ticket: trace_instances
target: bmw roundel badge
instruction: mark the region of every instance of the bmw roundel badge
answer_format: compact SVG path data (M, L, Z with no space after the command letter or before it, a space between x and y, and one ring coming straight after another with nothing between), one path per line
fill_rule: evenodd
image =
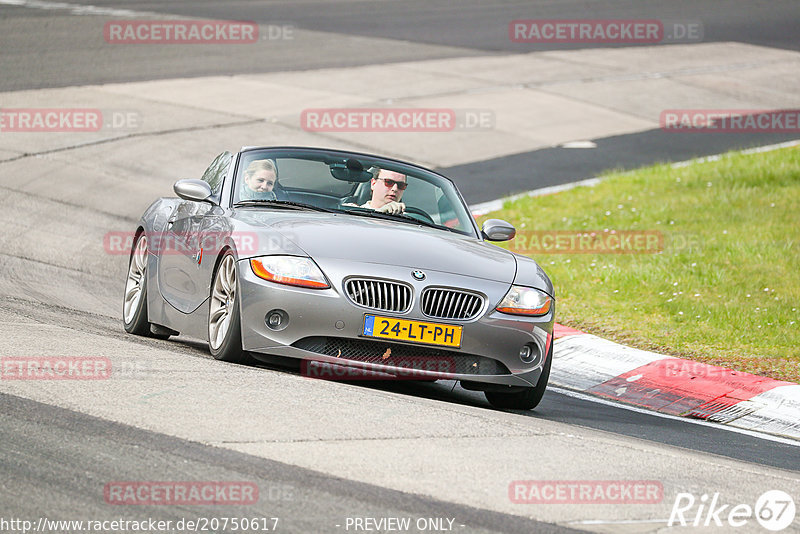
M426 277L425 273L421 270L413 270L412 273L413 278L420 281L424 280Z

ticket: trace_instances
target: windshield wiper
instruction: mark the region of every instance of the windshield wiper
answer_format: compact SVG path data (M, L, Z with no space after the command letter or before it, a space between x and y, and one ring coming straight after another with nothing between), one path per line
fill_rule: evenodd
M308 210L331 213L335 211L330 209L320 207L305 203L290 201L284 201L260 199L241 200L233 205L236 207L263 206L299 210Z

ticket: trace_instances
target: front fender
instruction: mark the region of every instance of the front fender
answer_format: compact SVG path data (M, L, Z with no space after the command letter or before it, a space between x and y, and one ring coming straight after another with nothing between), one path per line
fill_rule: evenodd
M534 259L514 253L515 260L517 261L517 272L515 277L514 284L524 286L536 288L546 293L555 299L555 293L553 284L548 276Z

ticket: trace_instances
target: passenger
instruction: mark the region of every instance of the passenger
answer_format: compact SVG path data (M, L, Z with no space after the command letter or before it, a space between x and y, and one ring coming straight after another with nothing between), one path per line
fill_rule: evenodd
M381 169L376 177L371 180L372 198L360 207L371 209L381 213L400 214L405 211L405 204L401 202L403 194L408 184L406 175L385 169Z
M241 189L240 200L277 200L274 188L277 182L277 169L275 163L271 160L267 159L265 160L256 160L250 163L244 173L244 182Z

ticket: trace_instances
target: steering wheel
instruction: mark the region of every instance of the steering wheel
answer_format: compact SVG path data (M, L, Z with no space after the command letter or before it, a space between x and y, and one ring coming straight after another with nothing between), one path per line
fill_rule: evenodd
M423 220L432 224L435 224L435 222L429 214L423 210L415 207L406 205L405 209L404 214L417 219Z

